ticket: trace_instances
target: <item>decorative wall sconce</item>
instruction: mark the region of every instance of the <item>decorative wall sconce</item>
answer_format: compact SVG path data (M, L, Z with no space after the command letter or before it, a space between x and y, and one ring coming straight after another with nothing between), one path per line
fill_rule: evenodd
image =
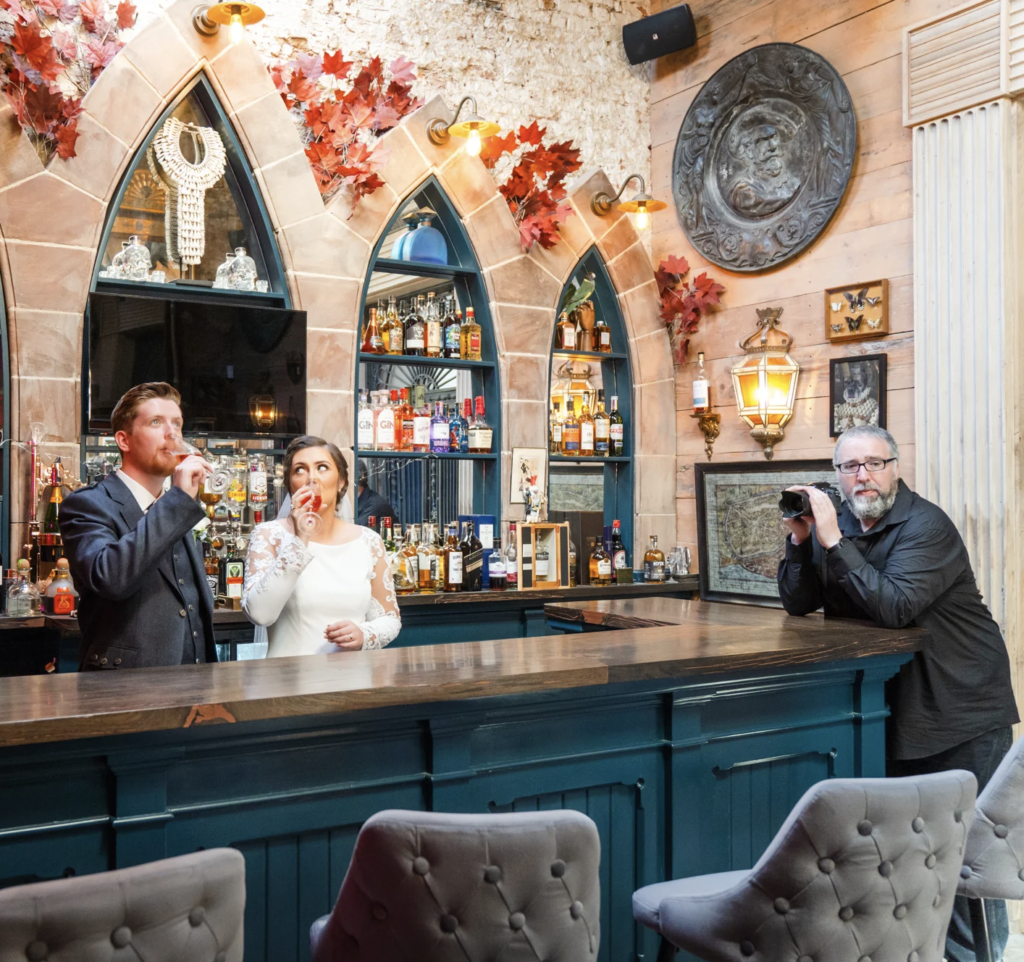
M266 17L264 10L254 3L242 2L223 2L210 5L202 4L194 8L192 14L192 24L196 31L202 36L215 36L221 25L229 26L229 39L232 44L236 44L243 39L245 26L257 23Z
M249 409L250 417L256 433L269 433L274 427L277 419L278 411L276 401L273 395L265 393L251 396L249 400Z
M639 182L640 190L632 199L616 205L619 211L636 214L635 226L637 230L645 230L649 225L649 214L667 208L667 203L655 199L646 193L645 181L640 174L632 174L627 177L619 191L612 197L603 191L597 192L591 197L591 209L599 216L606 216L612 211L612 206L622 195L630 181L635 180Z
M699 414L691 414L690 416L698 421L698 426L705 438L704 446L708 460L712 460L712 450L714 442L720 434L721 420L721 413L709 411Z
M750 428L752 437L763 445L766 459L772 459L774 445L784 437L784 427L793 414L799 366L788 354L792 341L791 336L777 327L783 308L757 309L759 328L741 344L747 356L744 361L732 369L733 384L739 415Z
M459 104L453 120L450 124L438 117L428 121L427 130L430 141L439 146L445 145L452 135L467 138L466 153L472 156L480 156L482 139L499 133L501 128L499 124L478 116L475 98L471 96L465 96ZM463 107L467 102L471 104L471 112L462 122L458 119Z

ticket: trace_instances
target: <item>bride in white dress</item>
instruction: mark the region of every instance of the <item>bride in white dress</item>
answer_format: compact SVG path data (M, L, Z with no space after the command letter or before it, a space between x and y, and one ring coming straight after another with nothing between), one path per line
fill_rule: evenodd
M344 521L335 512L348 483L347 464L336 446L319 438L305 436L292 441L285 454L284 469L292 504L291 514L255 527L249 542L242 607L253 624L267 626L269 644L267 658L385 647L401 630L400 614L382 539L371 529ZM312 536L297 522L315 496L311 482L319 484L322 502L319 512L323 527Z

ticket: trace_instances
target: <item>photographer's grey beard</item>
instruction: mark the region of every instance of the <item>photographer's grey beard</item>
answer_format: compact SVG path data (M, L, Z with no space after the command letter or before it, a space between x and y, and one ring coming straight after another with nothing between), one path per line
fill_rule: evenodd
M876 521L885 515L892 508L898 492L898 482L894 482L889 491L883 494L881 488L873 484L867 486L878 492L878 496L873 498L853 495L845 499L850 508L852 514L860 521L870 520Z

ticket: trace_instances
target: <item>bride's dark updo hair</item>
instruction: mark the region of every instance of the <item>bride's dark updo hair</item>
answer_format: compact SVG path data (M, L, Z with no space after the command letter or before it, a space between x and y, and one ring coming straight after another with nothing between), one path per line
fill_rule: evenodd
M315 447L323 448L328 451L338 471L340 481L336 504L339 506L348 488L348 472L347 463L340 449L333 443L319 437L306 435L295 438L287 447L284 458L283 466L285 482L288 486L289 494L292 494L290 478L292 471L292 465L295 455L302 450Z

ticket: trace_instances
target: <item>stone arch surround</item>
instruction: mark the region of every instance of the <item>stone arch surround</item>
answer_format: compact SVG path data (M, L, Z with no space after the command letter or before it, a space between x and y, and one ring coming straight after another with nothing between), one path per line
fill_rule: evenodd
M353 216L344 195L324 206L307 163L300 138L255 49L246 41L232 47L223 31L213 39L199 36L190 25L193 0L179 0L137 34L106 69L84 99L76 159L54 159L45 169L6 105L0 112L0 269L8 315L11 374L11 438L26 438L33 420L47 424L46 455L77 461L80 424L83 317L107 208L123 173L161 112L198 71L204 70L234 126L259 183L281 251L293 304L308 313L308 428L350 449L352 441L357 313L373 247L397 207L427 176L435 175L463 219L484 275L498 339L502 386L503 485L507 488L513 446L546 447L549 353L559 294L580 256L595 243L609 269L629 335L634 391L636 474L635 545L645 545L647 533L675 534L675 424L673 367L649 257L626 215L594 216L588 204L592 191L612 188L601 170L589 175L570 196L574 211L554 248L522 254L516 225L488 170L453 142L439 149L425 137L426 120L452 112L438 96L381 139L390 156L380 174L386 185L361 201ZM12 483L12 544L23 544L28 508L25 458L15 452Z

